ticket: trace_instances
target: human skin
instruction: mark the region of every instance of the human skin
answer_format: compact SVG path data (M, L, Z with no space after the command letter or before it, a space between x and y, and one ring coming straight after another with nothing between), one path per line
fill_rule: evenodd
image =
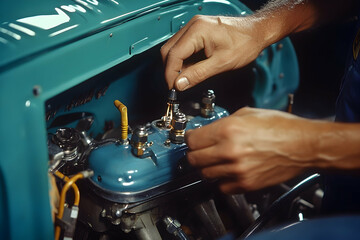
M205 178L218 179L220 189L227 193L233 193L258 189L283 182L310 168L314 169L339 169L344 170L360 168L360 124L335 123L316 121L297 117L293 115L272 110L244 108L229 116L199 129L187 131L185 138L189 148L187 155L190 164L200 169ZM353 9L355 1L315 0L311 1L299 0L274 0L253 15L242 17L196 16L183 28L170 39L161 49L163 60L166 65L165 76L169 89L174 87L181 91L192 87L210 77L219 73L243 67L255 59L264 48L290 34L301 31L345 15ZM206 58L201 61L185 65L186 59L203 50Z
M283 182L301 173L307 169L360 169L360 124L352 124L336 123L310 120L279 111L248 108L242 108L230 116L198 129L187 131L186 139L189 149L187 156L189 162L194 166L200 169L203 176L209 179L219 179L219 189L226 193L234 193L255 190Z
M254 14L244 17L205 16L199 15L194 17L166 43L161 47L161 53L163 60L166 64L165 72L165 76L169 89L173 88L182 91L192 87L210 77L219 73L240 68L246 65L255 59L261 52L265 48L292 33L295 33L313 27L314 25L340 18L347 13L357 8L353 6L359 3L355 0L347 0L343 1L335 0L275 0L269 2L266 6ZM205 59L194 64L187 65L184 61L200 51L204 51Z

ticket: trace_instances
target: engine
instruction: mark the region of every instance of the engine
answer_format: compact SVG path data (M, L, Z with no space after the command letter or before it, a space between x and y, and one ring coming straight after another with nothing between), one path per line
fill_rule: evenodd
M61 189L65 189L64 183L70 183L74 191L77 187L78 195L62 190L60 209L65 202L65 210L59 210L57 221L57 233L60 237L60 226L64 228L64 237L74 237L83 239L104 237L115 237L122 236L126 239L174 239L216 239L226 234L228 230L225 226L215 205L215 199L228 202L242 209L241 223L247 225L254 221L254 217L250 207L243 196L226 196L218 193L213 186L215 183L204 180L197 171L191 168L186 160L186 146L184 136L186 130L198 128L229 115L226 110L215 105L215 95L213 90L204 91L200 104L194 104L192 109L186 110L196 115L185 114L181 109L181 105L177 100L177 94L174 89L169 92L165 114L158 119L132 128L128 125L127 107L117 99L114 106L120 110L121 123L118 128L109 129L95 139L86 134L94 120L92 116L85 116L78 120L75 128L63 127L57 129L53 134L49 133L50 172L57 177ZM86 179L76 183L71 181L78 176ZM67 227L78 222L76 227ZM74 176L69 178L64 176Z
M198 171L189 165L186 158L185 132L211 123L229 115L228 111L215 105L215 95L213 90L208 90L203 93L199 103L193 103L190 108L182 108L176 92L173 88L168 95L165 114L155 120L132 127L128 124L127 107L118 100L114 100L114 108L118 109L121 120L119 126L107 130L93 139L88 133L94 121L94 117L84 114L75 120L77 126L57 128L54 133L49 132L48 143L50 161L49 172L56 177L61 196L55 223L55 238L74 239L136 239L144 240L157 239L218 239L229 234L238 236L251 226L259 215L258 205L262 205L261 211L268 207L262 198L267 195L268 201L282 192L288 191L289 187L285 185L279 186L277 190L269 190L265 193L256 193L255 201L249 203L245 195L228 195L220 193L216 187L216 181L210 182L202 178ZM287 213L298 214L298 218L303 218L303 212L310 211L314 212L317 208L311 203L299 197L292 203L293 207ZM275 216L274 211L271 217ZM282 211L277 209L277 213Z
M187 146L184 141L185 132L216 121L244 106L279 109L285 109L288 93L293 93L299 85L299 70L295 51L290 39L286 38L266 48L256 60L241 70L221 74L180 94L173 91L168 92L165 85L163 64L160 55L160 46L197 14L236 16L251 14L251 10L239 1L197 0L144 1L94 0L61 0L57 1L37 0L32 2L21 0L11 3L2 3L0 45L1 119L0 130L2 136L0 170L0 239L52 239L54 235L60 239L215 239L231 233L238 237L281 194L289 189L285 185L245 195L224 195L217 190L217 183L204 180L186 161ZM305 205L300 201L299 206L306 209ZM52 191L49 198L49 184ZM292 213L296 216L298 207Z

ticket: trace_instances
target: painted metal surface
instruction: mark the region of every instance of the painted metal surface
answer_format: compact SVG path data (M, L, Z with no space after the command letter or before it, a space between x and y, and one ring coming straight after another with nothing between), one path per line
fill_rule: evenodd
M156 187L175 179L179 173L177 169L180 160L185 156L187 148L186 144L176 144L170 143L169 146L163 145L168 138L169 130L159 128L153 123L149 132L148 141L153 143L149 148L154 154L154 159L149 157L145 158L141 158L134 156L131 152L131 146L127 145L121 145L114 143L103 146L93 150L89 157L89 168L94 171L93 182L99 187L105 190L109 191L130 193L144 191L148 189ZM219 119L229 115L227 111L219 107L216 107L214 116L210 118L205 118L198 116L190 120L187 124L186 130L201 127Z
M118 118L116 110L111 105L115 97L121 99L133 112L133 116L140 115L138 93L146 82L139 79L145 66L151 65L152 59L148 58L141 62L130 62L132 58L156 47L170 37L196 14L215 15L219 14L240 16L249 13L248 9L238 1L232 0L147 1L93 0L39 0L33 1L19 0L15 2L0 1L0 153L0 239L53 239L53 231L48 192L49 188L47 172L48 157L47 146L47 129L52 121L46 121L47 112L51 112L55 117L65 113L80 112L90 112L97 117L92 131L94 135L102 131L104 121ZM285 97L277 91L293 91L298 83L298 71L296 57L290 43L286 40L283 51L270 54L266 50L263 58L258 58L255 80L260 82L255 94L257 106L271 106L271 99ZM100 98L92 97L91 102L68 108L74 96L81 96L82 84L86 83L86 89L90 91L106 81L101 74L108 72L116 66L120 66L119 76L112 78L108 85L109 89L106 95ZM287 69L275 92L273 82L278 82L277 76L284 71L283 64ZM151 78L146 81L153 81L155 87L157 79ZM160 91L153 87L154 96Z

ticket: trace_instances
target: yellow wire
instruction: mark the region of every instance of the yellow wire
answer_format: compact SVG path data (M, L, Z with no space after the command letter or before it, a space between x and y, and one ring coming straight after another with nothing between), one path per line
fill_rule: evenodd
M121 114L121 138L122 140L126 140L128 137L128 120L127 107L122 103L118 100L116 100L115 99L114 104L120 112Z
M84 177L82 173L79 173L72 177L73 178L68 179L66 183L62 189L60 197L59 210L57 216L57 218L61 219L63 217L64 209L66 194L69 188L72 187L73 187L75 194L75 198L74 205L78 206L80 199L80 194L78 189L75 183L78 179L80 179ZM55 240L58 240L60 236L61 230L60 226L56 226L55 231ZM63 180L64 178L65 182L67 177L62 174L58 174L64 176ZM75 192L75 189L77 189L77 192ZM76 187L72 186L75 185Z
M75 183L70 186L73 188L75 197L74 200L74 205L79 205L80 197L80 192L76 184ZM57 170L54 174L65 181L66 182L67 182L71 179L70 178L58 171Z

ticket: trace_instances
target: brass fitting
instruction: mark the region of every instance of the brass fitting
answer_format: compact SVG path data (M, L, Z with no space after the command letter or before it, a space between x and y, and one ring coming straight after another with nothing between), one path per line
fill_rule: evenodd
M143 156L147 146L146 144L148 139L148 134L145 127L143 126L138 126L134 131L131 140L132 152L133 152L135 156L139 157Z
M171 125L171 129L169 133L169 139L170 139L172 143L179 144L180 144L184 143L185 139L184 138L187 120L185 114L180 112L176 112L172 120Z

